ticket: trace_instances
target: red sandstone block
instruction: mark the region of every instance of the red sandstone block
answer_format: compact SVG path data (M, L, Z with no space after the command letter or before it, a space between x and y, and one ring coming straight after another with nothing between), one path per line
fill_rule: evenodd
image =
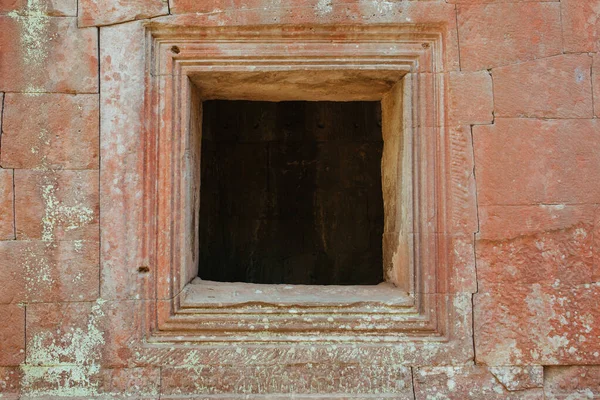
M18 366L24 361L25 351L25 311L23 306L14 304L8 304L4 305L0 305L0 321L2 321L0 325L0 366ZM0 374L0 385L2 377Z
M0 292L0 303L33 302L87 301L97 299L99 291L99 250L97 242L76 241L72 242L12 241L0 242L0 282L4 282L3 288Z
M103 314L102 327L101 329L104 333L104 344L102 350L102 365L108 367L122 367L131 365L135 356L139 354L144 336L148 336L150 330L149 328L153 318L154 303L146 301L111 301L105 303L102 307ZM139 364L148 364L143 362Z
M0 392L2 400L18 400L20 397L21 387L22 371L17 367L0 367Z
M464 234L471 235L478 231L477 203L475 178L474 173L474 163L471 130L470 126L461 126L447 129L448 139L448 153L450 156L450 178L451 208L452 224L451 231L455 234Z
M543 203L598 203L600 199L600 186L590 183L600 181L600 128L596 120L542 120L520 119L497 119L494 125L473 127L476 173L479 205L523 205Z
M596 53L593 57L592 80L593 91L594 99L600 99L600 53ZM596 117L600 117L600 101L595 100L594 105L594 111Z
M77 16L77 0L39 0L35 1L27 0L3 0L0 4L0 14L12 13L13 12L22 15L38 15L58 16L62 17L67 16Z
M99 112L98 95L43 94L36 96L24 94L7 94L5 100L2 142L1 165L5 168L58 169L97 169L99 148Z
M393 394L402 399L413 398L411 372L409 367L398 365L322 364L324 363L306 364L302 363L292 364L260 365L251 364L245 365L206 365L190 362L187 366L181 367L168 366L161 368L161 395L166 398L190 395L201 396L216 395L236 397L243 395L249 396L268 393L285 398L293 393L293 398L301 398L306 395L324 398L328 395L337 398L341 395L348 398L363 397L358 395L370 394L369 398L383 393Z
M475 330L476 362L490 365L527 365L534 364L549 365L572 364L600 364L600 309L597 304L600 293L600 285L596 284L565 288L539 284L514 286L503 284L486 289L475 295L474 324Z
M592 88L590 80L592 61L591 57L585 54L576 55L562 55L493 69L495 113L496 117L529 117L552 118L593 118L593 110Z
M496 399L500 400L515 399L539 400L543 399L542 381L541 376L535 376L523 375L531 386L527 386L517 393L511 393L497 376L498 371L491 372L488 368L480 366L449 366L447 367L418 367L414 372L414 387L416 400L437 399L437 398L461 400L466 399Z
M92 363L106 367L124 367L132 364L135 355L139 353L143 337L148 334L148 328L151 306L150 302L130 301L109 302L99 299L95 302L61 303L34 303L27 306L27 362L37 366L45 366L73 364L82 366Z
M33 18L12 14L0 17L0 46L2 53L0 60L0 91L41 93L41 92L98 93L97 29L77 29L75 18L59 18L42 16Z
M27 363L33 366L48 366L97 364L100 359L102 347L105 342L102 327L104 313L101 302L79 302L75 303L35 303L27 306L27 338Z
M537 284L560 286L585 284L592 282L593 264L593 227L585 222L580 222L571 226L558 230L535 233L504 240L479 240L476 247L477 251L477 273L479 288L486 288L491 285L502 285L507 286ZM516 217L516 213L509 211L506 213L498 212L504 218Z
M99 235L98 217L99 213L99 204L98 171L50 171L16 170L15 175L15 204L17 239L41 239L46 242L57 240L81 240L98 241Z
M0 169L0 240L11 240L15 238L14 227L14 207L13 200L14 202L13 179L13 171L11 170Z
M458 72L450 73L448 77L449 91L449 104L448 104L450 123L451 126L467 124L492 124L494 107L491 75L486 71L480 71L478 72Z
M599 206L593 205L569 205L557 204L552 205L510 206L482 206L478 207L480 223L479 239L495 241L501 241L513 239L524 236L534 235L539 233L571 229L578 226L587 229L594 228Z
M600 398L600 366L558 366L554 367L546 367L544 375L545 377L544 388L546 400L588 399Z
M561 0L560 4L561 6L563 30L564 48L564 52L595 52L600 50L600 0Z
M451 268L450 283L450 292L455 293L459 292L466 293L473 293L477 291L477 277L475 265L475 248L473 235L459 236L451 237L449 241L449 259Z
M129 23L105 27L100 29L101 43L107 44L101 47L101 98L102 102L101 143L102 154L101 163L101 204L103 225L111 228L102 230L102 297L107 299L124 298L128 299L156 297L152 283L156 276L154 270L149 274L139 274L138 267L149 264L139 250L139 238L148 227L138 222L143 220L143 208L138 195L145 189L139 170L144 164L143 140L144 122L141 117L144 105L145 37L144 21L137 21ZM120 42L122 37L130 38L125 46ZM168 284L158 288L168 288ZM113 79L117 75L119 80Z
M79 0L79 15L78 22L80 27L108 25L139 19L151 18L162 15L167 15L169 12L167 0Z
M458 21L460 45L461 66L463 70L480 70L558 54L562 53L561 38L560 9L559 3L541 2L524 2L522 3L502 3L463 5L458 5Z

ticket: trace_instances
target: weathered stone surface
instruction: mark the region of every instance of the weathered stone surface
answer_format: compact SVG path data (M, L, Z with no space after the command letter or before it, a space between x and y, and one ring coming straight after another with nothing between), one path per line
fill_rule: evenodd
M485 207L482 211L482 237L492 236L488 239L480 239L477 244L478 283L480 288L486 288L490 285L525 285L532 284L555 285L578 285L592 282L593 266L594 209L590 207L585 210L555 210L547 206L518 206L516 207ZM501 229L503 225L486 222L490 219L513 221L503 224L505 228ZM517 228L516 221L521 221L521 229ZM496 231L493 226L499 226Z
M592 82L593 90L593 95L595 100L600 98L600 53L593 54ZM596 117L600 117L600 101L594 101L594 114Z
M588 229L598 224L593 220L597 217L598 205L587 205L541 204L526 206L483 206L479 207L480 232L477 238L493 241L501 241L541 233L558 231L571 228L577 225L584 226Z
M530 284L523 283L514 285L498 284L489 287L475 295L475 309L474 316L476 355L477 362L489 365L521 365L600 364L600 310L597 305L600 288L598 284L563 287L536 283Z
M565 52L595 52L600 50L600 32L599 28L600 22L600 0L560 0L562 18L564 47Z
M176 395L238 394L255 395L261 393L269 393L280 396L293 393L297 395L320 394L335 394L349 396L360 394L395 394L402 399L412 397L411 371L409 367L401 366L368 366L353 364L303 364L262 366L258 365L239 365L217 366L205 365L197 363L181 368L166 367L161 369L161 395Z
M559 3L543 2L524 2L522 3L503 3L462 5L458 5L458 20L460 47L461 66L463 70L480 70L558 54L562 52L561 40L560 7Z
M21 15L26 15L35 17L43 15L63 17L68 16L77 16L77 0L4 0L0 5L0 14L4 14L15 13Z
M0 367L0 394L2 394L2 399L13 400L18 400L20 397L21 385L22 371L17 367Z
M99 399L117 399L154 400L158 398L159 392L160 377L158 368L119 368L113 369L99 368L93 371L85 379L81 379L76 375L80 371L72 366L65 365L53 367L29 366L25 367L26 377L22 390L24 395L22 399L44 399L67 398L76 400Z
M600 208L596 208L594 223L593 240L593 259L592 282L600 282Z
M593 106L592 89L590 79L592 62L592 58L586 54L577 55L562 55L493 69L495 116L500 117L574 118L591 118L593 114Z
M13 178L13 170L0 169L0 240L10 240L15 238L14 225L14 201Z
M544 368L538 364L534 366L507 366L489 367L489 370L508 391L520 391L535 388L539 388L543 387L544 381Z
M448 129L449 139L448 141L450 161L450 170L452 222L451 232L457 235L471 235L478 231L477 200L474 169L473 146L470 126L460 126Z
M43 15L29 16L11 14L0 17L0 24L3 28L0 32L0 46L3 50L3 56L0 60L0 91L37 93L46 92L97 93L98 89L97 29L77 29L75 18L64 18L48 17Z
M492 91L492 80L489 71L479 71L477 72L457 72L448 74L449 94L449 117L451 126L470 124L489 124L493 122L494 98Z
M541 383L533 388L516 393L511 393L511 389L504 386L488 368L479 366L462 366L457 367L418 367L414 372L415 400L438 399L502 399L516 399L539 400L543 399L543 390L539 388Z
M550 400L590 399L600 398L600 366L566 366L546 367L544 374L545 380L544 385L545 399Z
M455 236L451 237L449 242L450 266L450 291L453 293L461 292L466 293L475 293L477 290L477 281L475 251L474 239L473 235L466 235L464 236Z
M99 215L98 182L98 171L49 171L15 170L15 206L17 238L22 239L40 239L45 242L51 242L55 240L81 240L98 241L99 237L98 219Z
M486 126L474 126L473 130L478 199L480 205L515 205L565 203L597 203L600 199L600 187L588 184L600 179L600 129L596 120L553 120L507 119L497 118L494 125Z
M63 241L53 242L45 242L37 241L8 241L0 242L0 282L6 282L0 294L0 303L75 301L89 301L97 298L99 290L99 277L98 242L79 241L67 242Z
M137 236L149 228L141 226L142 212L141 202L137 201L139 195L144 190L143 183L136 171L142 165L143 157L140 131L144 129L141 118L144 103L144 56L145 36L142 22L135 22L100 28L101 42L107 44L101 48L101 97L102 101L101 130L101 192L100 196L103 222L112 228L102 231L102 263L101 267L102 283L101 295L106 299L154 296L154 288L149 285L153 274L139 274L138 267L142 265L148 265L148 260L143 259L139 249L139 243ZM122 37L129 38L125 49L121 41Z
M444 24L444 71L455 71L459 69L455 6L438 1L385 1L381 0L367 1L346 0L336 1L312 0L280 0L265 7L263 2L259 0L246 1L240 4L226 0L206 1L184 0L175 0L170 3L171 14L182 14L177 16L162 17L153 21L158 23L199 25L203 26L246 25L284 25L293 24L297 25L342 24L394 24L403 23L420 25L425 24Z
M2 321L0 327L0 367L11 366L17 366L23 362L25 357L25 310L23 305L11 304L0 304L0 321ZM2 393L1 387L2 383L2 377L0 372L0 393Z
M78 22L79 27L83 27L107 25L115 24L138 19L143 19L169 14L168 4L168 0L80 0L78 4L79 9Z
M58 169L98 169L99 128L98 95L90 95L41 94L36 96L10 93L5 98L2 149L0 164L5 168Z
M158 18L156 24L189 22L195 26L361 24L435 24L441 28L442 45L433 49L444 60L434 74L421 74L419 83L431 83L436 76L443 76L437 95L444 99L446 130L423 130L420 139L437 144L430 151L414 155L429 160L436 151L444 150L445 174L418 196L429 201L439 195L448 196L446 210L420 209L432 225L443 212L448 222L437 243L446 248L434 261L449 263L449 296L449 325L438 327L448 334L450 341L295 346L272 342L234 346L141 343L161 340L160 334L150 339L150 328L172 308L167 300L157 315L154 301L132 301L168 296L169 275L160 276L140 238L155 233L155 226L144 210L140 195L157 177L137 175L146 161L141 150L153 144L140 111L153 103L144 99L147 46L142 21L101 27L102 83L102 175L98 169L98 96L68 96L64 94L98 92L97 29L76 29L76 0L6 0L0 4L0 91L6 91L0 165L15 169L17 239L33 240L14 241L13 171L0 168L0 305L0 395L15 400L22 385L25 399L69 397L82 400L96 397L181 398L255 396L274 390L273 398L301 398L354 396L413 398L409 365L414 366L415 398L542 399L542 364L600 364L600 312L598 306L600 274L600 190L595 183L600 179L600 128L592 119L592 93L600 99L600 56L594 54L591 80L589 55L576 53L598 51L598 1L460 0L437 1L323 0L282 1L171 0L172 11L186 14ZM80 0L80 26L112 24L166 13L165 1ZM545 396L550 399L600 397L598 367L565 366L546 367ZM90 302L98 296L98 201L102 201L102 296L112 301ZM433 116L433 93L418 92L421 100L415 113ZM23 364L25 310L16 303L27 301L28 364ZM473 366L472 317L476 331L477 361L491 366ZM459 69L457 30L460 34L462 73ZM175 121L168 115L158 122L164 127ZM421 67L431 68L430 58L423 57ZM470 295L478 290L473 313ZM441 290L425 282L424 291ZM600 116L600 101L595 101L595 115ZM37 136L44 129L50 133L48 139Z

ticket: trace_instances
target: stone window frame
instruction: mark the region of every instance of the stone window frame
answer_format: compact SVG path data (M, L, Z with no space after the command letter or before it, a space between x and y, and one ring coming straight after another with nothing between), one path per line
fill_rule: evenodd
M139 299L144 323L137 328L142 339L136 356L142 362L158 357L175 360L190 352L203 351L242 362L252 353L263 359L270 352L297 357L301 351L311 363L332 356L314 352L316 345L334 345L341 360L364 361L433 362L451 357L455 360L472 360L471 296L460 291L471 280L469 265L455 269L456 257L448 250L468 243L453 241L455 213L446 209L454 204L454 192L447 192L451 171L447 154L456 139L447 136L445 106L447 73L443 60L455 65L455 52L443 49L453 38L445 24L302 26L242 26L220 27L194 25L193 19L168 19L132 24L101 35L101 41L131 36L120 52L108 51L102 57L101 118L101 183L102 297ZM405 69L404 80L402 102L392 103L403 110L414 163L411 173L415 228L406 235L411 239L409 272L412 278L403 302L385 301L386 289L368 293L366 298L374 301L277 304L195 304L186 284L196 272L176 250L193 248L195 229L190 206L192 189L184 166L193 156L178 139L198 115L187 112L201 108L198 96L193 96L188 75L199 60L214 71L217 60L226 68L234 62L265 59L265 49L291 45L313 53L285 52L279 59L285 63L326 54L330 71L332 58L355 70L359 54L373 71L395 65ZM251 52L234 48L241 43L254 46ZM114 119L112 115L125 111L124 117ZM240 353L239 345L250 346ZM113 65L118 66L119 74L114 73ZM458 206L466 206L461 198Z
M183 331L192 331L198 341L236 341L261 340L265 331L279 334L282 341L302 340L306 332L322 332L323 339L369 341L372 336L383 336L392 341L413 336L411 332L444 336L448 322L445 301L437 298L436 293L445 293L447 245L441 232L445 232L444 179L446 175L436 139L442 140L443 98L440 94L442 81L436 72L442 69L441 35L439 31L426 32L415 26L341 27L278 28L274 27L164 29L149 25L147 40L150 52L148 98L153 107L147 107L145 120L157 122L149 127L148 135L158 139L146 141L147 162L144 173L148 180L157 179L156 189L146 194L151 200L146 202L145 220L156 220L154 233L147 236L147 247L158 275L156 294L171 312L159 312L158 330L180 336ZM386 206L386 212L404 214L397 220L405 225L391 232L388 227L396 222L387 217L384 248L390 240L401 243L400 252L395 247L384 262L391 265L387 272L390 281L404 285L393 290L385 286L359 291L351 302L343 300L357 289L352 287L311 303L301 302L306 289L292 289L289 302L262 301L243 289L238 291L240 302L222 295L228 291L199 285L187 285L197 274L197 211L199 204L199 151L197 127L202 98L201 93L222 92L225 98L236 91L257 92L261 88L236 79L236 73L299 70L312 73L344 71L368 80L386 71L396 71L404 75L382 98L384 139L402 129L400 140L406 149L403 164L410 165L411 173L392 173L393 184L387 189L399 191L403 201L393 201L398 210ZM302 99L329 99L307 88ZM252 99L273 100L276 92L268 90ZM218 299L211 302L204 293L214 289ZM386 297L401 292L407 293L398 302ZM287 85L286 80L278 79L278 85ZM351 99L361 97L358 89ZM401 207L407 200L412 207ZM348 93L339 95L348 100Z

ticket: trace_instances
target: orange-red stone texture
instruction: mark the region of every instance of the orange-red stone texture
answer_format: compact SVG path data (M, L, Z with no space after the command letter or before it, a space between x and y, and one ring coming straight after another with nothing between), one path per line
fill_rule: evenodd
M107 398L241 398L270 393L283 398L294 392L297 398L382 397L417 399L579 399L600 397L600 124L600 0L537 1L533 0L283 0L275 2L264 0L6 0L0 2L0 396L8 399ZM150 262L136 249L137 238L146 231L139 195L149 183L134 172L146 161L138 156L146 123L142 117L148 55L144 26L149 19L215 26L344 24L434 24L444 28L441 92L446 139L450 224L446 251L451 264L450 291L448 297L462 313L454 327L469 346L435 353L426 344L415 357L412 342L352 348L335 345L298 349L273 343L192 349L185 344L146 346L157 320L170 312L169 293L155 293L154 282L167 286L166 277L139 273L138 266Z

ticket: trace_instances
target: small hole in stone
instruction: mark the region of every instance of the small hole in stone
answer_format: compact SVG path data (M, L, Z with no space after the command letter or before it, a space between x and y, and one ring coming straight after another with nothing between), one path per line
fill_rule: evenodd
M171 51L176 54L179 54L180 52L180 50L178 46L172 46Z
M147 273L151 270L150 269L148 266L141 266L138 268L138 272L143 273Z
M428 49L430 46L430 44L428 43L422 43L422 47L425 49Z

